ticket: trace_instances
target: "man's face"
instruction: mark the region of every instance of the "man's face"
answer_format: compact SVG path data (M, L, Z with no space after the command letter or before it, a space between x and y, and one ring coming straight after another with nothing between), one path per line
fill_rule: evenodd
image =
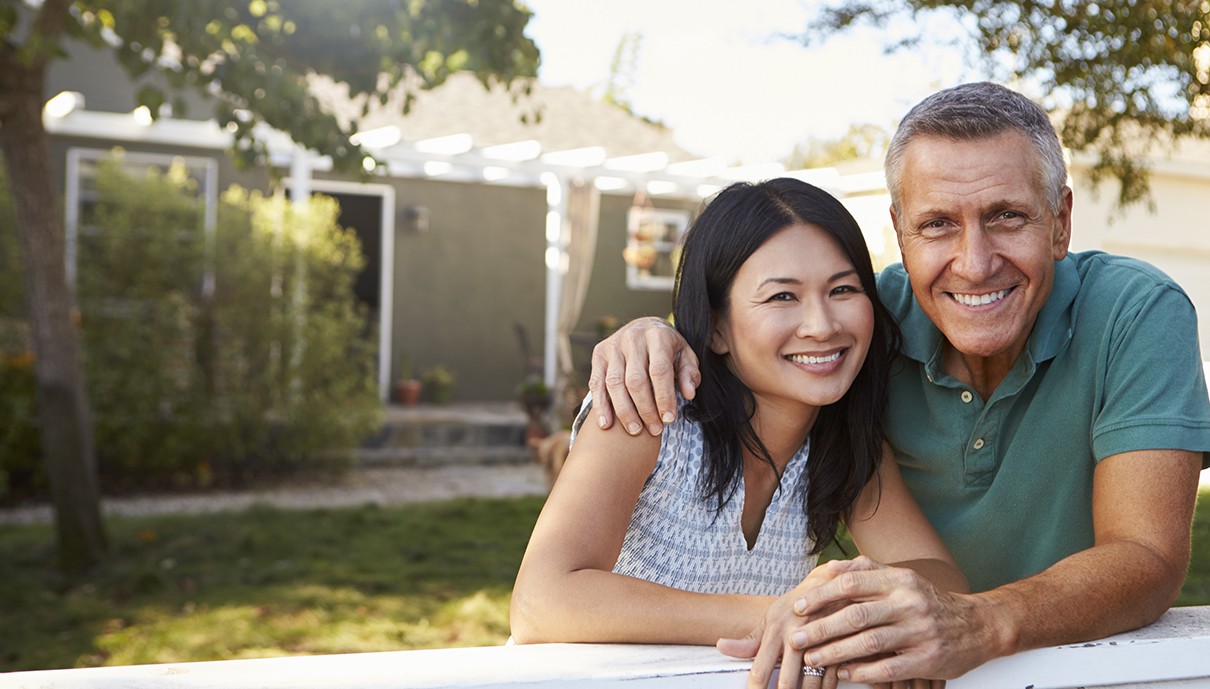
M916 301L958 352L968 357L1001 358L1010 363L1022 352L1039 313L1052 291L1055 261L1066 256L1070 237L1071 191L1065 188L1058 214L1051 210L1039 180L1037 154L1026 135L1012 132L981 140L957 141L936 137L920 137L909 144L905 152L899 213L891 213Z

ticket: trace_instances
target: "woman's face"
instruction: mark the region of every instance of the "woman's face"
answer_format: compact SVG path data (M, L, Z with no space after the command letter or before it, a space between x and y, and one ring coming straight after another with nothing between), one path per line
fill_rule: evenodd
M812 224L795 224L778 231L747 259L736 275L729 294L729 309L717 317L710 347L715 353L728 356L728 366L755 395L759 409L769 403L814 408L837 402L851 386L866 357L872 337L874 318L871 298L864 291L853 264L835 240L822 229Z

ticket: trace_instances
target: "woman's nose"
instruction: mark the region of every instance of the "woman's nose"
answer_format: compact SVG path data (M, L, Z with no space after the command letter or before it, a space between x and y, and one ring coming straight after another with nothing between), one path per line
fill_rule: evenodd
M814 303L804 301L802 312L802 320L798 328L798 336L803 338L826 339L837 333L840 329L839 323L826 300L819 300Z

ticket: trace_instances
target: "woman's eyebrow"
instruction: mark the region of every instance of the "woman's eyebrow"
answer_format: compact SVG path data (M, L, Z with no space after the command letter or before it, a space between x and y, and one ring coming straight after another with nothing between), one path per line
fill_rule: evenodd
M758 289L768 284L801 284L801 280L796 278L784 277L773 277L771 278L767 278L763 280L758 284Z

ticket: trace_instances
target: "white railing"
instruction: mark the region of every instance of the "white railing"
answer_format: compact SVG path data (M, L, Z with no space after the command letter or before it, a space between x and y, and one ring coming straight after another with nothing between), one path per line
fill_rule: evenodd
M552 644L371 653L37 671L0 674L1 689L249 689L489 689L535 689L565 687L580 689L742 689L746 683L747 663L727 658L710 647ZM1210 606L1172 609L1156 623L1142 629L1090 643L1040 649L997 659L948 684L949 689L1054 689L1084 687L1150 687L1177 688L1210 686Z

